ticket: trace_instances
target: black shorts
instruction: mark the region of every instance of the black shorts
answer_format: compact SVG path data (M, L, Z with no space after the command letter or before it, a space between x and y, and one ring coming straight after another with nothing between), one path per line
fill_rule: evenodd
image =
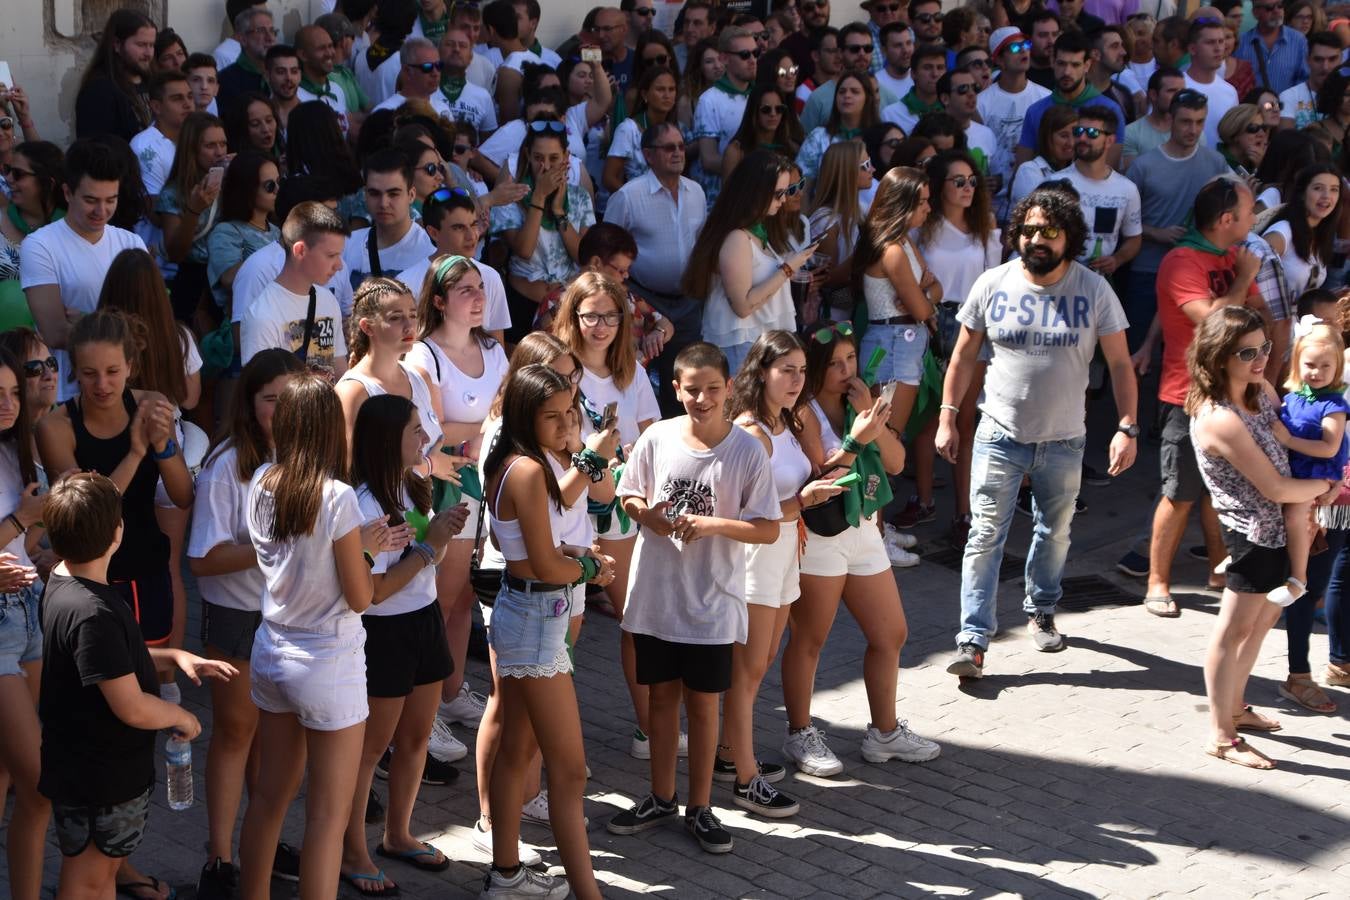
M708 693L721 693L729 689L731 682L733 644L695 644L671 642L648 635L633 633L636 659L636 679L639 684L650 685L679 680L690 690Z
M1163 403L1160 411L1162 422L1160 461L1162 492L1169 500L1180 502L1196 502L1206 494L1189 431L1190 418L1180 406Z
M1227 588L1237 593L1264 594L1284 585L1290 571L1288 555L1286 548L1269 548L1252 543L1246 536L1221 524L1222 540L1230 558L1225 574Z
M363 615L362 619L366 632L365 654L366 660L367 693L369 697L394 698L409 696L416 686L439 682L450 676L454 670L439 604L434 602L419 610L395 615Z
M239 610L203 601L201 640L206 647L212 648L231 659L250 661L255 633L262 622L262 612Z
M142 636L146 644L153 647L165 645L170 638L173 626L173 596L169 570L165 568L158 572L127 581L111 581L110 586L117 590L132 610L141 630Z
M123 858L131 855L143 838L150 805L151 787L138 797L126 802L109 806L95 807L68 805L58 801L52 802L52 816L61 853L69 858L83 853L91 842L100 853L111 858Z

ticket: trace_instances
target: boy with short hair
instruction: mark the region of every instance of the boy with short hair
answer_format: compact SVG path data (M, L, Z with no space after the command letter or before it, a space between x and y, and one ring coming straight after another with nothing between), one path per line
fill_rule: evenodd
M707 853L730 853L734 842L712 812L710 798L718 731L718 696L730 686L733 644L746 642L748 617L744 595L745 553L742 543L771 543L777 535L780 511L767 454L758 440L726 419L723 410L730 383L726 356L711 344L699 341L681 350L674 362L675 392L687 415L654 423L637 439L617 490L626 512L641 526L622 628L634 634L638 682L649 686L652 792L630 810L616 815L606 826L612 834L634 834L678 815L675 781L680 702L684 698L689 722L689 797L684 825Z
M289 350L309 363L329 369L338 377L347 370L347 354L341 309L332 292L325 287L341 266L347 231L340 215L322 203L307 201L295 205L281 227L286 260L279 275L249 305L239 325L239 342L243 365L261 350L275 347Z
M131 608L107 582L107 567L122 537L122 501L114 482L96 472L71 474L54 485L44 502L43 517L52 549L63 561L54 568L43 595L44 668L38 707L42 725L40 792L51 800L58 841L63 857L58 896L112 895L118 868L143 837L154 781L154 746L158 730L171 728L180 739L193 740L202 728L193 713L160 699L156 664L178 666L197 684L203 676L227 679L239 673L225 661L206 660L178 649L147 649Z
M353 231L344 256L355 289L367 277L378 276L393 277L427 258L434 248L424 229L412 220L412 204L416 197L411 164L403 152L392 147L374 152L368 157L363 170L365 199L371 226Z
M216 100L219 88L216 60L208 53L191 53L182 69L188 79L195 111L219 115Z
M166 181L173 164L180 130L186 119L195 109L188 77L179 71L160 72L151 79L148 97L154 120L152 124L132 138L130 145L140 164L141 177L152 208L155 200Z

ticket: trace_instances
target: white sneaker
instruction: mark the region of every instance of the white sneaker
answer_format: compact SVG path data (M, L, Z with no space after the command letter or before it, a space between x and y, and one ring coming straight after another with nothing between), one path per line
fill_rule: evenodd
M427 751L434 757L442 762L451 763L464 758L468 753L467 747L453 735L449 726L442 718L438 717L434 720Z
M843 770L842 762L834 755L825 742L824 734L812 724L798 732L789 732L782 748L784 754L805 774L826 777L838 774Z
M481 828L481 819L474 824L472 843L473 847L491 859L493 854L491 830ZM536 850L522 842L518 842L518 858L522 866L529 867L538 865L542 862L542 858Z
M883 536L886 543L894 543L902 549L909 550L918 544L918 540L916 536L910 533L900 531L893 525L889 523L885 523Z
M639 729L635 729L630 743L630 755L636 759L645 760L650 759L650 747L647 735ZM688 755L688 734L680 732L677 748L677 757L685 759Z
M937 743L917 735L909 729L906 721L900 720L894 730L887 734L883 734L873 726L869 725L861 745L861 755L867 762L880 763L894 758L913 763L930 761L940 755L940 747Z
M884 543L891 567L907 568L919 565L922 558L917 554L903 548L897 543Z
M159 685L160 694L160 698L166 702L176 705L181 705L181 690L175 680L170 682Z
M556 878L550 875L532 870L522 864L517 870L514 876L508 878L492 868L484 877L480 898L557 898L561 900L570 894L570 886L565 878Z
M461 686L460 691L452 701L440 703L437 716L449 724L460 724L470 728L476 729L485 710L486 698L481 694L471 691L466 681Z
M522 819L547 827L551 827L548 794L548 789L541 789L539 793L522 807ZM589 818L584 816L583 821L584 825L589 826Z

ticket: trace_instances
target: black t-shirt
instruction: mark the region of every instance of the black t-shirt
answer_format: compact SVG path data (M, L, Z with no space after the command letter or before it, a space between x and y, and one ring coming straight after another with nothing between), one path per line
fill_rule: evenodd
M143 94L129 95L116 85L111 78L100 76L92 79L77 95L75 114L76 138L96 137L110 133L129 141L149 124L149 115Z
M130 727L114 715L98 684L134 673L142 691L159 696L156 669L130 609L114 589L98 582L52 573L40 604L44 644L39 710L42 726L40 792L49 799L72 805L103 806L126 802L145 792L154 782L154 747L157 732Z

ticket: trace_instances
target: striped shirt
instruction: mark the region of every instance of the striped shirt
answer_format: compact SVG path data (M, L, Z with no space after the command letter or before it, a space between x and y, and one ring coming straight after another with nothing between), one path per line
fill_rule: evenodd
M1278 94L1307 79L1309 75L1306 60L1308 49L1306 38L1296 30L1286 25L1282 29L1273 46L1268 51L1264 40L1255 28L1243 33L1239 39L1233 55L1250 63L1259 85L1264 85Z

